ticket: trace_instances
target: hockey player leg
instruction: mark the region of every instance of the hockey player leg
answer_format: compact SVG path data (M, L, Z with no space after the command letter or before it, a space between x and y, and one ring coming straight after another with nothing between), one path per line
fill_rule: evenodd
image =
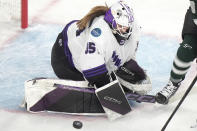
M119 80L116 80L104 86L97 89L96 90L96 94L105 112L110 120L114 120L130 112L131 111L131 107L130 106L123 90L118 81Z
M177 52L177 54L175 58L173 63L173 67L171 71L171 74L170 79L168 83L161 91L157 93L156 97L156 101L161 104L167 104L172 96L176 93L182 81L184 80L185 76L189 69L193 60L197 57L196 56L195 52L197 48L196 44L197 40L192 36L186 35Z

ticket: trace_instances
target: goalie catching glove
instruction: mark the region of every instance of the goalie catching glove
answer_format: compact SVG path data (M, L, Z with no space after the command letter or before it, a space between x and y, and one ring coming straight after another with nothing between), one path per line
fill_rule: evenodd
M121 85L122 85L128 89L141 94L145 94L151 90L152 89L152 85L150 80L149 78L141 67L135 61L131 59L130 61L126 62L123 66L119 67L119 68L116 72L117 77Z

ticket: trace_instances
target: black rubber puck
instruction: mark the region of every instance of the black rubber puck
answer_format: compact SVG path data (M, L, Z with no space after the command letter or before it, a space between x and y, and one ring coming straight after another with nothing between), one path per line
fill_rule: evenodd
M78 129L82 128L82 124L83 126L82 122L78 121L74 121L73 123L73 127Z

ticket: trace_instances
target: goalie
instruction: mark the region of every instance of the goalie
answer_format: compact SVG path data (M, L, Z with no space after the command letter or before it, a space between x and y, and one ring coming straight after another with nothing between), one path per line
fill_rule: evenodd
M68 101L68 99L62 99L62 101L55 105L51 106L48 110L60 111L76 113L86 112L84 113L107 112L106 108L112 110L116 110L108 107L102 102L101 98L105 98L105 100L109 102L115 101L119 103L125 101L121 107L125 107L126 110L117 113L127 114L131 110L125 97L125 91L136 91L140 93L145 93L151 90L151 84L149 79L143 69L139 66L135 60L135 56L139 42L140 32L140 27L138 25L131 7L123 1L119 1L110 7L104 6L96 6L85 16L81 20L73 21L67 24L63 30L58 36L56 41L52 49L51 58L51 64L54 71L58 78L62 79L78 81L86 81L89 83L89 87L95 87L95 93L91 93L87 96L79 94L73 94L69 100L74 106L69 106L63 107L62 102ZM105 93L108 92L107 94L112 94L112 96L103 97L101 94ZM87 105L82 108L78 108L82 103ZM83 101L80 105L77 100ZM120 82L123 86L123 90L119 83ZM120 99L119 96L123 96ZM118 82L116 79L117 76Z
M140 28L137 24L132 8L128 5L121 1L120 1L112 5L110 8L103 6L97 6L92 9L85 17L78 21L73 21L68 24L59 35L53 47L51 57L51 64L55 73L59 78L64 79L77 80L75 81L87 80L92 85L96 85L97 89L98 88L110 83L110 76L109 74L113 71L118 70L124 64L128 66L134 74L132 82L140 81L146 78L146 76L142 68L138 66L135 60L135 55L136 53L140 35ZM126 62L131 64L125 64Z

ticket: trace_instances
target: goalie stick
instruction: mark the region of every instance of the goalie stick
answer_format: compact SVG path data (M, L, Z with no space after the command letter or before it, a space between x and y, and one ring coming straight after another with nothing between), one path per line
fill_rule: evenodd
M126 96L128 100L136 101L137 102L141 103L142 102L151 103L155 103L156 102L155 97L154 95L142 95L135 92L129 92L131 93L127 93Z

